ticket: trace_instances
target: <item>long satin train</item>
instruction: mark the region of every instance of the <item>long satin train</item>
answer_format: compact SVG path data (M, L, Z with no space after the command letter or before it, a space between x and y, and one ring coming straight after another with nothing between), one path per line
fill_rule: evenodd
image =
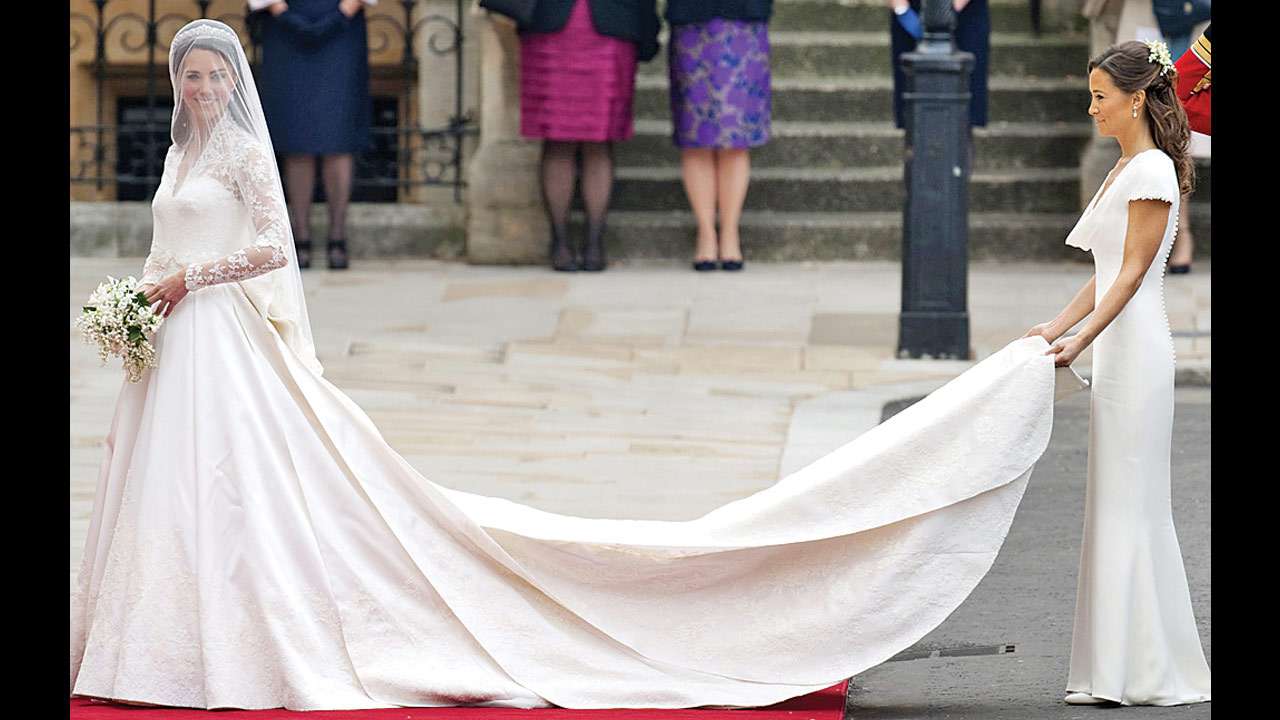
M471 704L585 708L630 707L761 706L822 689L886 660L935 628L964 600L991 567L1052 427L1053 401L1084 386L1070 370L1056 372L1040 337L1015 341L895 417L768 488L685 523L575 518L443 487L423 477L388 446L367 416L338 389L300 363L235 284L194 292L169 318L158 339L162 362L143 382L123 388L108 441L72 612L71 675L74 694L195 707L323 709Z

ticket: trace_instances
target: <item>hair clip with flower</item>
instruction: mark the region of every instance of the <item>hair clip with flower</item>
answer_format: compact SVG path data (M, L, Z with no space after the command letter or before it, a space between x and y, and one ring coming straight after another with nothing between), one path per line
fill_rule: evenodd
M1148 62L1157 62L1162 67L1161 74L1162 76L1170 72L1176 72L1175 67L1167 46L1162 40L1149 40L1143 42L1149 50Z

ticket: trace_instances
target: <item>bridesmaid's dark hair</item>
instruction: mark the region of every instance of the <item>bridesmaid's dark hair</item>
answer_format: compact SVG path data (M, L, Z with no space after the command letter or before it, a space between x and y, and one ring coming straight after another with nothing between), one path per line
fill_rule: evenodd
M1106 73L1120 90L1131 93L1146 90L1144 109L1155 144L1173 161L1181 194L1185 196L1193 190L1195 183L1195 168L1189 153L1190 129L1185 111L1176 94L1176 70L1162 72L1163 66L1157 61L1149 60L1150 50L1145 43L1136 40L1113 45L1088 62L1088 72L1099 69Z

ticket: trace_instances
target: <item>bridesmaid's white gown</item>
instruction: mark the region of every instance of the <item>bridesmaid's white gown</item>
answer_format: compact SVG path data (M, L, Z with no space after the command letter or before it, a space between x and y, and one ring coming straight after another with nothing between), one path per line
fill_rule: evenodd
M180 303L157 335L159 366L122 388L110 431L71 612L71 682L74 694L189 707L328 709L471 704L502 706L627 707L762 706L827 687L890 658L938 626L968 595L993 565L1032 471L1050 438L1055 394L1080 389L1071 371L1056 372L1041 337L1017 340L917 404L771 487L685 523L570 518L443 487L423 477L393 450L358 406L295 355L262 310L255 284L270 275L241 280L237 269L262 264L244 256L217 264L269 228L214 173L196 171L174 192L171 160L154 203L155 236L146 276L156 278L186 263L208 263L207 283Z
M1170 489L1170 464L1174 393L1174 348L1164 305L1163 284L1165 264L1175 236L1180 198L1173 163L1160 149L1137 153L1093 199L1066 242L1094 253L1097 303L1116 280L1122 265L1130 200L1157 199L1172 203L1162 243L1135 296L1093 343L1091 407L1086 507L1068 685L1066 689L1129 705L1172 705L1210 700L1210 672L1199 639L1182 558L1172 520Z

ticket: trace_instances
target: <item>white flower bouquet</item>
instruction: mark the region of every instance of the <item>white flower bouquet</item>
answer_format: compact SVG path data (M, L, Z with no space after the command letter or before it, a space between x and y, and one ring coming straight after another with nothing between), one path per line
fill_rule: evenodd
M75 324L87 344L97 345L101 360L105 364L110 356L121 356L129 382L139 382L144 370L156 366L155 349L150 340L165 318L153 312L143 293L138 290L139 281L131 276L117 280L109 276L90 296Z

